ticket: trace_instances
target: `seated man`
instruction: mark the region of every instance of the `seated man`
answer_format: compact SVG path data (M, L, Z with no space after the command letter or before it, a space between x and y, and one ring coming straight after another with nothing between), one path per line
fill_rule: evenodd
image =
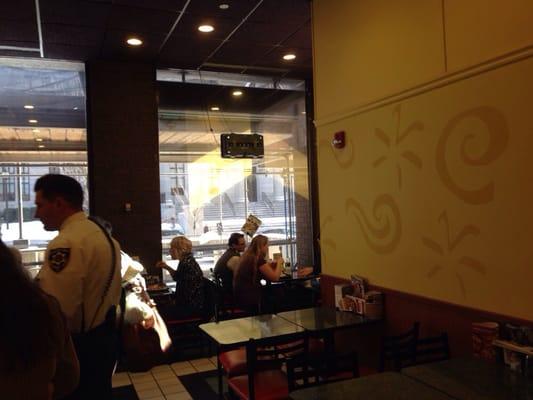
M214 269L214 273L217 279L220 279L225 297L231 297L233 294L233 277L236 272L240 259L240 253L244 251L245 243L244 235L240 233L232 233L229 238L228 243L228 248L222 256L218 260Z

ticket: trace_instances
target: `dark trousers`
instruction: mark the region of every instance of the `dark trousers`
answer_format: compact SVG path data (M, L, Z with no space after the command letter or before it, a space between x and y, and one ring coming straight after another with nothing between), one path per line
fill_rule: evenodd
M81 334L74 334L73 337L74 346L80 363L80 382L78 387L74 393L66 398L69 400L85 400L94 399L103 400L112 399L112 375L117 360L118 352L117 331L114 318L109 317L104 323L91 330Z

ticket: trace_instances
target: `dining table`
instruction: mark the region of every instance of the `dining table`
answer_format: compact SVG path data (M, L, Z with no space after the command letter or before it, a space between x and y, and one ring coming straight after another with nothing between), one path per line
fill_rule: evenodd
M467 400L533 400L533 379L511 370L503 364L488 361L472 357L454 358L449 360L410 367L402 369L401 373L407 377L427 386L438 390L454 399Z
M443 393L397 372L387 372L368 376L323 384L304 388L293 391L289 395L292 400L324 400L328 399L343 400L441 400L450 400L450 397Z
M202 324L198 327L216 343L217 353L217 365L219 380L219 394L222 394L222 369L218 356L220 352L241 346L251 339L260 339L294 334L300 332L306 331L313 335L323 335L326 349L331 355L334 350L334 331L341 329L353 328L378 322L350 312L339 311L328 307L315 307L305 309L283 312L276 314L266 314Z

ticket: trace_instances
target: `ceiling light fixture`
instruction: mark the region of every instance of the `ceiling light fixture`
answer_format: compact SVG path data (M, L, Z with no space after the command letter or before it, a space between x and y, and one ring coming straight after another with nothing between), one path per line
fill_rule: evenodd
M128 45L133 46L139 46L143 44L143 41L138 38L134 37L130 37L132 38L128 38L126 42L127 42Z
M213 106L212 108L211 106L211 111L218 111L221 109L217 106Z
M237 97L242 95L243 93L243 92L239 90L236 90L232 92L233 96L237 96Z
M38 148L42 148L46 147L42 144L38 145Z
M32 129L32 132L34 133L38 133L41 131L38 129Z
M28 109L34 109L34 106L30 104L28 104L23 106L25 107L23 108Z
M198 30L202 32L207 33L214 31L214 27L210 25L200 25L198 28Z
M219 5L219 8L225 10L229 8L229 4L223 3Z
M295 54L287 54L283 56L283 59L288 61L293 60L297 57L296 56Z
M29 119L28 121L29 123L34 124L38 123L38 120L34 119Z
M73 110L76 111L78 110L78 107L73 107Z
M41 142L44 140L42 138L38 137L34 139L36 140L34 141Z

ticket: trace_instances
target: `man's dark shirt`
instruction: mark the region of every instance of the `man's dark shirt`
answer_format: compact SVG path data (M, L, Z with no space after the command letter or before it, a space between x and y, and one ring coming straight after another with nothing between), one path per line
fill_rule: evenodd
M227 264L229 260L233 257L240 257L240 253L236 250L232 248L228 248L224 254L219 258L215 266L214 271L216 277L221 280L223 288L224 293L231 296L233 293L233 271L229 268Z

